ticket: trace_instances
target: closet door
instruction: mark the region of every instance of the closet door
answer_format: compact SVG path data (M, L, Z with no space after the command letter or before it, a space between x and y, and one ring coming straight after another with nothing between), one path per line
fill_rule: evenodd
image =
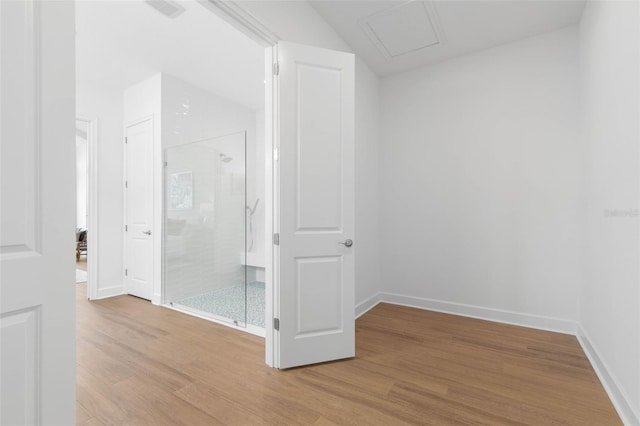
M276 298L279 306L278 329L274 334L277 349L275 360L276 367L285 368L351 357L355 356L354 274L354 55L347 53L282 42L278 44L278 65L279 131L276 194L276 207L279 212L279 244L276 248Z
M47 425L70 425L75 423L75 155L74 2L22 1L0 1L0 162L1 178L0 223L0 425L42 424Z

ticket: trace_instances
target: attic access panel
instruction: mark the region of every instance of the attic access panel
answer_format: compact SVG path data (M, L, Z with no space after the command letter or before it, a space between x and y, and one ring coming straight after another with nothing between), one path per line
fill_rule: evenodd
M362 28L370 39L387 59L392 59L432 46L440 44L442 39L436 14L430 2L411 1L367 17L361 23Z

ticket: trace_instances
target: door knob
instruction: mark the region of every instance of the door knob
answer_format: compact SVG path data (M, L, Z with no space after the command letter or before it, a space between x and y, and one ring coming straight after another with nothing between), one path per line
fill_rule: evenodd
M343 242L339 242L339 244L341 244L347 247L351 247L353 245L353 241L351 239L347 239Z
M146 231L141 232L146 235L151 235L151 230L148 230Z

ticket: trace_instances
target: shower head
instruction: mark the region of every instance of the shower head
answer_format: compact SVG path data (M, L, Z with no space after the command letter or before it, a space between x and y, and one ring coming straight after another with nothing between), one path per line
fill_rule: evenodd
M226 155L227 154L221 153L219 155L221 161L225 163L231 162L233 158Z

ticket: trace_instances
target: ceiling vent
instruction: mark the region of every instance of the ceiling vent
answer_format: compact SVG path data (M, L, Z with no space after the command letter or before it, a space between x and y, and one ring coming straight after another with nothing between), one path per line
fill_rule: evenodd
M147 4L165 16L169 18L174 18L178 16L184 12L185 8L177 2L169 0L145 0Z
M370 39L388 60L440 44L444 41L435 10L430 1L409 1L393 8L379 12L362 20L360 25Z

